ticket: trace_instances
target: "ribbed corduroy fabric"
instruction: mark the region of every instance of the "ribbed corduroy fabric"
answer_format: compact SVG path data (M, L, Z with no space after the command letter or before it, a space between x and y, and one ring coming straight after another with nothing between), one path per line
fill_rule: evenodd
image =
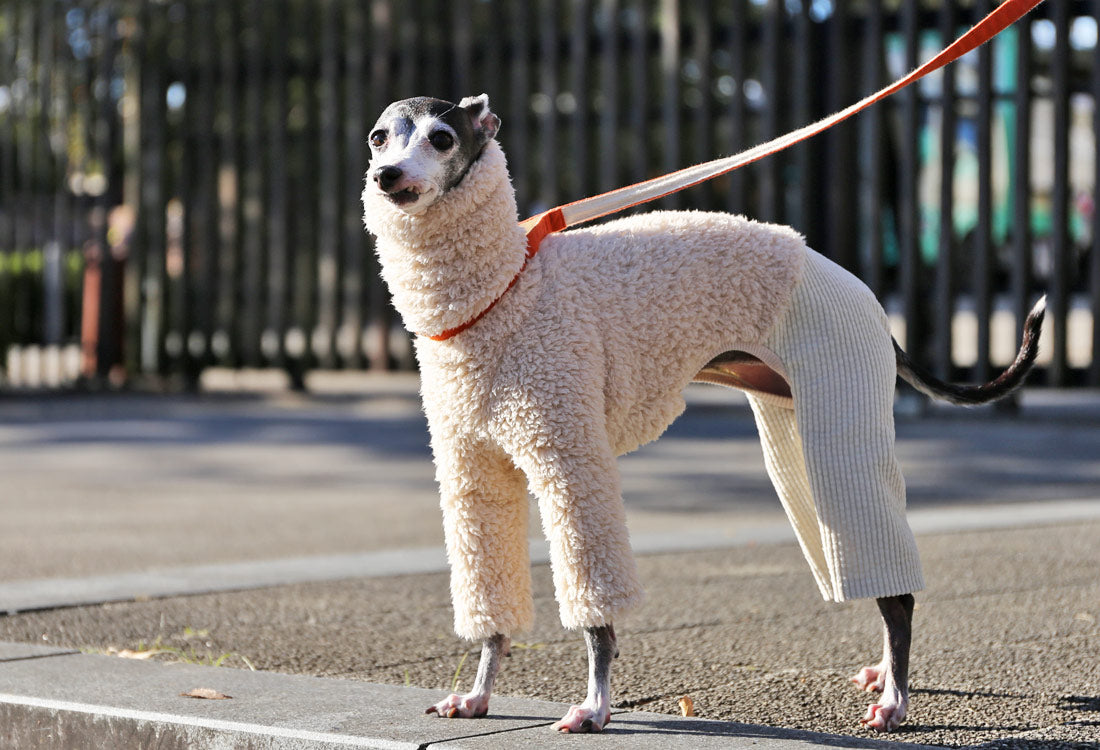
M801 280L794 289L790 305L769 336L766 345L782 365L792 389L793 403L749 394L763 444L766 466L824 599L831 601L898 595L923 589L923 578L916 543L905 519L905 486L894 452L893 398L897 370L886 315L868 288L851 274L817 253L808 252Z

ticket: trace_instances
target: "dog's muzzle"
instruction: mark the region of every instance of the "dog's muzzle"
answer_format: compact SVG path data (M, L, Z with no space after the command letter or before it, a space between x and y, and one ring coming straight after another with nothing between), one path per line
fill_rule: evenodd
M388 165L377 170L374 176L374 180L382 191L387 193L392 192L397 183L404 174L402 170L396 166Z
M420 193L412 187L399 189L402 179L405 175L404 171L398 167L391 165L381 167L375 171L373 178L379 189L395 204L400 207L408 206L416 202L420 197Z

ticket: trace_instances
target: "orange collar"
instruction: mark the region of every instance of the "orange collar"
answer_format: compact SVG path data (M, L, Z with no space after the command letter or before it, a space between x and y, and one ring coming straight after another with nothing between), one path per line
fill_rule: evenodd
M424 337L434 341L445 341L461 333L471 327L489 313L511 288L517 283L527 264L538 252L542 240L551 233L559 231L566 227L560 208L555 208L520 222L520 226L525 230L527 242L524 263L503 292L478 314L460 325L447 329L436 335L427 335Z

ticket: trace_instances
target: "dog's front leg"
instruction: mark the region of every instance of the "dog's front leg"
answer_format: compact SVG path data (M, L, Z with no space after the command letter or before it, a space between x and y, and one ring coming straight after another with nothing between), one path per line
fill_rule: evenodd
M876 703L870 705L866 714L859 722L865 726L878 731L889 732L897 728L906 717L908 698L908 671L914 603L914 598L910 593L899 596L880 598L876 600L884 623L884 650L882 662L875 666L862 668L851 680L861 689L869 691L882 691L882 698Z
M442 701L427 708L426 713L434 713L449 718L478 718L486 715L494 682L500 668L501 658L510 655L510 640L506 635L497 634L484 641L477 673L472 691L464 695L452 694Z
M554 729L567 733L599 732L610 722L610 681L611 661L619 655L613 626L609 624L604 626L586 628L585 633L589 664L589 674L588 693L585 701L580 705L572 706L565 716L554 725Z

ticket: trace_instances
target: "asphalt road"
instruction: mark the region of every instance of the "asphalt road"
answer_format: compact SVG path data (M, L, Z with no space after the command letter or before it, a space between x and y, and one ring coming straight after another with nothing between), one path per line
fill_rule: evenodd
M425 423L419 409L414 378L368 379L357 391L303 398L277 395L0 397L0 580L92 575L163 567L440 545L442 534ZM1011 418L954 408L937 411L931 418L898 420L898 452L908 484L911 509L1055 499L1100 498L1100 398L1039 393L1027 394L1021 415ZM693 389L688 410L660 440L620 460L631 530L633 534L707 531L732 535L760 525L785 522L767 478L752 417L741 395L708 385Z

